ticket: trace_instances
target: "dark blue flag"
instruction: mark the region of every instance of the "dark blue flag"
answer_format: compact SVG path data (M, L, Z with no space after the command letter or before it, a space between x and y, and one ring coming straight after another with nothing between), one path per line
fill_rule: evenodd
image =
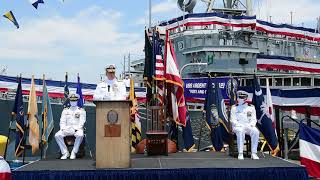
M219 120L219 109L217 108L220 108L219 104L221 104L217 101L219 101L217 91L213 88L213 84L214 84L209 76L208 80L207 87L205 104L206 120L208 126L211 131L210 133L212 144L214 148L215 151L221 151L223 147L223 139L222 128L221 124ZM215 84L215 88L219 85Z
M155 68L156 63L157 55L160 55L161 53L161 49L159 48L161 48L159 36L158 31L157 33L154 29L152 39L152 60L150 64L149 75L150 76L153 78L155 78L155 72L156 66Z
M84 101L82 93L82 88L81 86L79 74L78 73L77 80L77 87L76 92L79 96L79 98L77 102L78 107L83 108L84 104Z
M191 124L190 119L189 112L187 111L186 123L186 127L182 126L183 133L184 147L186 150L186 151L190 152L194 147L195 146L193 136Z
M229 98L228 120L229 120L230 120L231 112L231 107L236 104L237 99L236 99L237 83L237 82L231 75L230 78L228 82L227 83L227 94ZM228 126L229 128L227 129L231 130L231 126L230 121L228 122Z
M176 122L172 121L170 122L170 126L168 135L170 139L171 140L176 143L178 142L178 124L177 126ZM178 147L178 144L177 145Z
M69 91L68 84L68 76L66 72L65 78L64 93L64 105L63 103L64 108L69 107L70 107Z
M15 149L15 156L18 157L24 152L25 138L24 134L25 134L24 112L23 103L22 91L21 82L21 77L19 77L18 81L18 85L15 98L14 106L12 112L13 115L15 115L16 125L16 130Z
M153 73L152 73L153 55L152 57L153 50L151 42L148 36L147 30L145 30L145 45L144 49L145 53L145 61L144 72L143 76L145 81L146 81L147 92L146 97L146 102L148 103L151 101L152 97L152 77Z
M229 135L228 124L228 120L227 109L221 92L221 88L219 86L219 82L218 84L216 78L214 78L215 90L216 105L218 112L219 117L219 121L221 126L220 128L221 128L222 137L224 142L229 142Z
M237 85L237 81L232 77L230 77L230 80L228 82L228 87L230 87L230 90L229 88L227 89L229 98L230 98L229 104L229 108L230 107L235 104L236 104L236 97Z
M42 3L43 5L44 3L44 1L42 0L38 0L33 3L32 4L36 10L38 8L38 4Z
M254 80L253 85L254 91L253 95L252 102L255 107L256 110L257 126L260 131L264 136L272 150L273 150L272 154L274 155L277 153L279 149L278 142L275 130L272 124L272 120L268 115L268 107L261 89L258 80L256 76L254 76Z

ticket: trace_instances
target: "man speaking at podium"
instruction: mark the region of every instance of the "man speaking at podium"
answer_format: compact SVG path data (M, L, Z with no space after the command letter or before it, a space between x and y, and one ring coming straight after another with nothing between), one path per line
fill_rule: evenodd
M93 100L124 100L127 98L126 91L126 87L124 83L125 82L122 82L118 81L115 75L115 65L111 64L106 67L106 77L104 81L100 82L97 86L93 96Z

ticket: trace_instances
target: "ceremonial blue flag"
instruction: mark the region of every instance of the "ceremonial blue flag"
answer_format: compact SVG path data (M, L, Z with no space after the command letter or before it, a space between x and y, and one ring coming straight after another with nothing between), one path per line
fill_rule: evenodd
M70 107L69 91L68 84L68 76L66 72L65 78L64 93L64 105L63 103L64 108L69 107Z
M153 56L152 57L153 50L151 42L148 36L147 30L145 30L145 45L144 50L145 54L145 58L144 75L143 73L144 81L145 79L147 86L146 84L147 91L146 98L146 102L149 103L151 101L152 97L152 79L153 71L152 73Z
M169 132L168 135L171 140L176 143L177 143L178 139L178 125L175 123L177 122L171 121L170 124ZM177 145L178 147L178 144Z
M229 142L229 135L228 124L228 120L227 109L222 95L221 90L219 86L219 82L218 84L215 77L214 82L215 86L215 90L216 100L217 104L216 104L218 112L219 117L219 121L221 126L220 128L221 128L222 137L224 142ZM233 88L234 90L234 87Z
M77 87L76 92L79 96L79 98L77 102L78 107L83 108L84 104L84 101L82 93L82 88L81 86L79 74L78 73L77 80Z
M212 144L214 148L215 151L221 151L223 147L223 140L222 127L219 121L219 107L218 96L217 92L213 87L213 83L211 79L211 77L208 78L205 105L206 118L206 122L211 132L210 133ZM216 87L218 85L214 83Z
M264 136L273 152L271 154L276 155L279 150L278 142L276 134L275 129L273 126L272 120L270 116L268 107L261 89L258 80L256 76L254 76L254 80L253 85L254 91L253 95L252 102L255 107L256 110L257 126L260 131Z
M186 123L186 127L182 126L183 133L184 147L186 151L190 152L194 147L195 146L193 136L192 129L191 125L189 112L187 111Z
M227 84L227 90L228 94L227 92L229 99L228 120L229 120L228 122L228 126L229 128L227 129L231 130L230 118L231 114L231 107L236 104L236 99L237 101L236 97L237 85L237 81L230 76L230 79Z
M230 99L229 104L230 107L235 104L236 104L236 96L237 82L234 78L233 80L233 77L230 77L230 80L228 82L228 87L230 87L230 91L228 88L227 92L228 90L228 95Z
M54 122L52 112L51 104L47 89L45 80L43 78L43 85L42 104L42 121L39 122L39 127L43 130L40 135L43 144L43 146L44 144L46 149L48 144L48 139L54 127Z
M18 85L15 98L14 106L12 112L13 115L15 115L16 126L16 130L15 149L15 156L18 157L24 152L25 138L25 129L24 116L23 99L22 94L21 79L23 78L19 77L18 81Z

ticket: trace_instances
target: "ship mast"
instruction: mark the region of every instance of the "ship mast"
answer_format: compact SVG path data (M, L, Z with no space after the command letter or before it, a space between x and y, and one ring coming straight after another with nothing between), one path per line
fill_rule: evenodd
M6 75L7 67L6 65L3 69L0 69L0 75Z
M223 9L214 8L214 3L218 0L200 0L203 2L207 4L207 8L206 12L215 12L213 11L220 12L234 14L244 14L244 13L249 16L252 16L253 14L252 4L252 0L246 0L246 2L242 2L245 0L222 0L224 5Z
M225 8L232 9L233 7L232 8L233 0L224 0L224 4Z

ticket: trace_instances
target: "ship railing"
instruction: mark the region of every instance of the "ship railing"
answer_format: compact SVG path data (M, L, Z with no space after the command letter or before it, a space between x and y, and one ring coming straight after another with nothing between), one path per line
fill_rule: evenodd
M296 132L294 129L291 129L287 126L283 126L281 130L283 139L283 150L284 158L287 159L288 159L289 155L289 153L293 153L299 148L298 146L300 130L298 127ZM320 124L309 118L305 118L300 120L298 120L288 115L286 115L281 118L281 122L284 123L295 123L296 126L299 126L299 123L302 122L307 124L308 126L318 128L320 129ZM314 126L311 125L313 124Z
M257 74L256 76L259 78L259 82L262 87L266 86L266 80L268 79L270 87L273 88L275 87L280 88L293 88L297 89L302 88L316 87L320 87L320 74L269 74L271 75L264 74L260 74L262 75ZM240 81L240 86L252 86L253 82L253 76L251 75L247 75L243 76L236 76Z

